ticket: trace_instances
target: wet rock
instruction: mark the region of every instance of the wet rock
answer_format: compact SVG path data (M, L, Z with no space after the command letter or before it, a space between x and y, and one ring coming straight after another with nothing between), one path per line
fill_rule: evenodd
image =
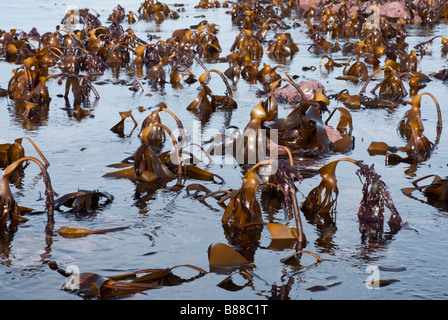
M291 84L287 84L286 86L276 89L275 93L277 98L280 102L297 103L303 102L301 95L297 89ZM306 80L296 83L303 92L307 99L313 99L316 92L320 90L320 91L325 92L325 88L320 81L313 79L309 79L311 80Z
M389 18L393 19L397 19L401 18L407 21L411 21L412 17L409 11L406 7L406 1L402 0L396 1L368 1L364 2L360 5L346 1L346 6L349 14L352 15L358 12L369 12L372 5L376 5L379 11L380 15ZM317 10L322 6L329 7L336 12L340 7L340 3L333 4L335 3L328 4L326 1L320 0L312 1L314 0L299 0L299 7L304 11L308 10L311 6ZM415 16L419 15L415 12L413 12Z
M331 143L333 143L341 139L342 139L342 137L339 131L334 129L331 127L324 125L328 137Z
M319 8L322 5L326 3L326 1L324 0L299 0L298 2L300 9L304 10L308 10L312 5L315 9Z
M401 18L405 20L405 21L409 21L411 18L411 16L409 12L406 7L405 1L393 1L391 2L387 2L379 4L378 7L380 14L380 15L393 19L397 19Z

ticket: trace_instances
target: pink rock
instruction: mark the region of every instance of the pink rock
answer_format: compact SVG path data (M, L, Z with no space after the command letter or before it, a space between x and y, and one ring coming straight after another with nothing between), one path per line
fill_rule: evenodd
M395 19L402 18L406 21L411 21L411 16L406 6L406 0L393 0L385 2L375 1L367 1L359 5L353 1L346 1L346 5L349 13L349 15L353 15L359 10L368 10L372 5L376 5L379 10L380 14L385 17ZM312 1L314 0L298 0L299 6L305 13L309 9L310 5L317 9L323 6L330 8L335 11L339 10L340 4L338 3L327 3L326 1L320 0ZM417 5L419 0L414 0L410 1ZM415 18L418 18L418 13L414 11Z
M278 146L279 145L268 137L267 138L267 149L270 150L275 150ZM278 155L287 155L287 151L282 148L279 148L277 149Z
M380 15L390 18L396 19L401 18L402 18L406 21L410 19L411 19L410 13L409 12L406 8L405 2L403 1L394 1L392 2L388 2L379 4L378 7Z
M318 9L318 8L327 1L323 0L299 0L298 3L299 6L302 10L307 11L310 7L311 4L314 8L314 9Z
M342 139L342 137L339 131L334 129L331 127L325 125L325 129L328 137L331 142L332 143L333 143L341 139Z
M287 84L287 85L281 88L277 88L275 92L277 99L282 102L297 103L302 102L302 97L298 90L291 84ZM296 83L305 95L307 99L313 99L316 92L320 90L323 92L325 91L325 88L320 81L314 79L306 80Z

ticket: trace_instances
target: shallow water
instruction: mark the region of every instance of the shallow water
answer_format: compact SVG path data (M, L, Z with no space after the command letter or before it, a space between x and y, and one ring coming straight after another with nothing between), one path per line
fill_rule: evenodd
M50 247L45 244L45 215L30 215L28 222L21 224L9 242L2 242L0 270L0 299L81 299L77 295L61 290L65 278L49 268L48 261L55 261L61 266L75 265L81 272L94 272L105 276L150 268L167 268L182 264L191 264L208 270L207 248L213 243L228 243L221 225L222 209L211 200L205 205L188 196L184 189L178 192L161 189L150 195L142 194L132 181L106 179L101 176L113 170L105 166L126 159L139 145L138 128L132 131L132 122L126 122L124 138L108 130L119 121L119 111L131 110L139 126L157 103L163 102L178 115L189 132L197 134L198 119L185 108L197 95L198 83L176 90L168 84L162 89L144 85L144 91L133 93L126 85L114 84L115 80L133 80L133 73L123 70L117 75L108 70L97 81L104 80L105 84L95 86L101 98L91 104L91 116L79 120L72 115L73 109L66 109L65 100L56 96L64 92L64 87L54 82L48 84L52 99L46 119L40 123L25 120L7 98L0 98L0 142L11 142L20 137L31 137L50 161L49 172L54 190L60 195L83 189L106 191L114 196L113 202L93 215L84 216L61 212L55 212L56 228L66 226L96 229L129 226L126 230L74 239L55 236ZM285 286L291 299L446 299L448 294L446 243L448 223L448 212L402 195L401 188L412 186L411 181L429 174L448 175L448 140L444 129L438 147L427 161L413 167L408 164L386 165L384 156L370 156L366 150L371 141L384 141L393 147L406 144L396 132L397 124L409 106L400 106L393 110L366 109L352 110L356 147L347 156L375 165L376 171L381 175L404 222L413 228L404 228L395 235L385 235L382 241L364 241L358 229L357 209L362 196L360 183L351 164L340 163L337 170L339 193L335 228L322 230L302 219L308 242L306 249L319 255L324 261L318 265L312 256L303 255L299 265L289 265L279 261L294 252L293 248L279 248L273 243L267 230L263 230L253 261L255 278L251 282L236 273L232 278L240 289L231 291L217 285L229 275L211 272L191 282L136 294L126 299L270 299L272 285ZM147 34L157 34L166 40L173 31L207 20L220 26L219 39L223 54L227 54L232 43L239 30L233 26L224 9L195 10L194 3L187 3L178 20L166 20L160 25L142 21L130 27L144 40ZM41 34L54 29L64 16L68 2L16 1L12 4L2 5L0 29L20 28L27 31L35 26ZM360 86L334 78L341 70L328 74L320 72L318 67L320 56L310 54L307 49L311 42L302 26L290 31L300 50L285 68L290 75L300 75L299 79L319 79L328 90L336 93L347 87L350 93L360 91ZM242 79L233 86L234 98L239 107L230 114L219 111L214 113L198 135L206 142L216 130L221 131L228 125L244 128L249 119L249 112L262 99L256 96L259 85L251 85ZM31 165L26 170L21 187L12 186L15 199L22 205L39 210L44 210L44 186L36 166ZM199 181L213 190L240 188L242 173L237 165L212 163L207 169L223 177L227 183L223 186ZM371 266L406 267L399 272L379 271L380 278L399 280L379 289L369 289L364 282L372 275ZM435 137L436 111L431 98L422 99L425 133L432 142ZM445 68L445 59L441 57L438 42L433 44L433 54L422 59L422 70L427 74ZM445 123L448 97L446 84L434 78L423 90L434 94L440 103ZM407 41L411 47L435 35L446 34L447 26L440 25L424 33L418 28L407 27L411 34ZM97 1L94 5L86 1L78 1L75 6L92 8L98 12L103 23L113 8L109 1ZM264 219L282 223L288 222L284 212L270 203L263 203ZM320 182L319 176L306 179L299 185L298 203ZM2 61L0 65L0 87L5 88L16 66ZM141 1L121 1L121 5L127 10L137 10ZM332 155L311 164L314 168L342 156ZM209 69L225 70L228 63L206 64ZM217 93L226 90L218 80L209 86ZM31 145L25 141L24 145L28 155L36 155ZM170 128L176 125L169 116L161 118ZM280 108L280 116L286 115L290 109L285 105ZM316 71L302 71L302 66L317 66ZM202 69L195 64L191 71L200 76ZM180 270L178 275L193 276L195 272ZM271 65L277 64L265 56L263 61ZM330 109L341 105L332 99ZM148 237L155 228L157 236ZM139 106L146 108L145 112L138 111Z

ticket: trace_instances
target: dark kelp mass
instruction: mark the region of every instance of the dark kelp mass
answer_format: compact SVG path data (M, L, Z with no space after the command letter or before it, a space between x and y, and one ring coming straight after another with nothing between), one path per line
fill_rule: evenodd
M227 275L217 286L230 292L252 287L258 277L255 257L265 230L269 232L272 249L288 252L279 260L283 267L295 265L305 278L307 269L326 263L319 253L304 249L309 245L305 223L330 238L338 223L336 218L339 189L336 171L342 161L354 165L353 176L343 179L359 178L359 204L356 211L362 240L378 244L399 232L404 227L403 214L383 179L366 159L354 159L349 154L356 148L354 132L357 124L351 114L376 109L394 110L408 104L410 108L396 125L397 133L404 141L402 146L389 146L387 141L373 141L366 150L368 154L384 156L384 165L393 166L405 163L415 167L427 161L438 148L443 128L443 114L436 93L429 92L432 79L444 81L448 78L446 69L426 75L421 63L436 39L441 38L441 55L448 53L448 40L440 34L409 48L407 27L417 25L428 29L448 20L447 5L437 1L315 1L200 1L194 10L224 10L236 32L228 53L222 49L219 21L203 21L174 31L165 39L149 34L144 40L133 31L133 25L153 22L158 26L181 18L185 10L184 4L168 5L154 0L146 0L132 12L118 4L105 20L92 9L69 10L55 28L40 35L35 28L27 32L18 29L0 30L0 54L4 63L16 65L2 94L20 118L38 126L46 122L55 97L62 97L75 118L93 117L95 101L103 99L96 88L111 81L104 76L127 71L131 79L122 81L133 95L146 93L149 108L139 107L145 119L139 124L132 109L123 109L108 126L116 139L136 142L137 148L129 150L124 142L105 166L116 171L99 174L105 181L130 180L136 192L130 196L137 202L148 202L158 192L172 192L174 196L192 197L197 204L218 213L226 243L209 239L211 243L204 255L209 259L209 272L197 266L183 263L168 268L150 268L104 276L101 271L70 273L49 258L43 261L67 279L62 288L86 299L117 299L168 286L178 286L198 280L213 272ZM37 163L45 188L46 237L47 251L58 236L72 240L130 230L130 225L95 228L63 226L54 231L59 215L71 215L80 219L106 213L115 203L114 190L85 189L66 181L72 191L59 196L52 188L48 161L40 149L38 133L33 139L17 137L14 142L0 144L0 164L4 174L0 182L0 227L7 236L4 245L12 243L14 234L29 215L41 213L23 206L31 203L30 199L15 196L15 191L30 163ZM242 131L226 122L224 132L201 144L196 143L181 114L192 113L205 127L218 112L230 116L242 107L247 110ZM448 180L434 174L414 179L412 187L402 185L402 191L407 197L447 210ZM314 59L322 77L336 81L345 81L360 91L354 94L345 89L338 92L318 79L299 80L285 67L303 51ZM421 100L427 96L435 103L437 117L436 128L425 126ZM257 93L250 103L238 101L234 92L241 80L257 88ZM169 85L181 94L176 106L150 98L157 92L163 92ZM212 159L231 157L235 161L226 169L228 177L213 171ZM271 283L268 298L287 299L286 288ZM307 47L294 41L298 26L302 26L311 45ZM284 210L286 219L273 219L267 214L269 206ZM24 139L29 141L43 160L25 154ZM310 255L318 261L307 267L302 266L303 253ZM52 91L51 80L65 86L63 95ZM180 268L199 272L190 277L175 275ZM396 281L382 279L368 285L384 287ZM310 291L328 290L328 285L311 287ZM194 99L188 101L181 93L192 91ZM209 163L205 163L192 150L194 146ZM244 286L233 282L238 275L245 280ZM225 188L228 181L237 182L237 187ZM431 176L433 181L425 185L417 185ZM390 8L391 3L397 3L399 14ZM316 70L316 66L305 66L301 71ZM391 215L385 227L386 207ZM236 129L236 134L230 134L228 129ZM424 197L415 196L418 190Z

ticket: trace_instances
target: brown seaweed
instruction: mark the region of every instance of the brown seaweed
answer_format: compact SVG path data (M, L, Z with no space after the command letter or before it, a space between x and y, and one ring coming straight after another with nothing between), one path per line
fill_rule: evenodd
M99 208L111 203L113 201L114 197L109 193L96 190L91 191L87 190L77 190L79 191L66 194L62 196L55 200L54 208L57 210L60 210L62 206L70 208L70 212L89 211L93 211ZM104 202L101 202L101 199L104 199Z
M30 161L36 163L39 167L42 173L43 179L45 187L47 218L46 233L49 237L53 235L54 219L54 211L55 207L54 200L55 193L53 190L48 172L45 165L41 161L33 157L25 156L15 161L6 167L3 173L3 178L1 179L0 202L2 209L1 220L2 226L6 225L8 219L15 222L22 222L28 220L23 217L19 206L13 196L9 184L9 177L14 170L25 161Z
M73 292L82 297L90 299L94 298L101 299L116 299L126 297L149 290L159 288L165 286L174 286L189 282L201 277L208 272L196 266L187 264L179 265L169 268L163 268L142 269L137 271L107 276L103 276L95 273L83 272L85 273L69 273L64 269L60 268L56 262L50 262L50 268L56 271L67 278L62 287L64 290ZM180 267L193 269L198 272L198 275L185 279L174 274L173 270Z

